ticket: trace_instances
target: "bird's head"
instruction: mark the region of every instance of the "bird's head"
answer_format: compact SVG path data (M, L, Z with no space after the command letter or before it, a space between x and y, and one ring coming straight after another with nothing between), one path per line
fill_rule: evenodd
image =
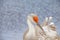
M28 20L29 20L34 23L38 23L38 16L34 14L30 14L29 16L28 14Z

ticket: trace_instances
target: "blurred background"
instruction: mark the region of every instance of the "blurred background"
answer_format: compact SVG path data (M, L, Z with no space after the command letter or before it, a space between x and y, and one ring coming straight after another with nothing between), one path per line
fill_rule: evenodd
M33 13L38 15L39 17L39 22L42 23L44 19L44 18L48 16L49 18L49 16L53 16L53 22L55 23L58 34L60 35L60 0L0 0L0 40L23 40L23 34L24 32L27 28L28 27L26 22L27 16L28 14Z

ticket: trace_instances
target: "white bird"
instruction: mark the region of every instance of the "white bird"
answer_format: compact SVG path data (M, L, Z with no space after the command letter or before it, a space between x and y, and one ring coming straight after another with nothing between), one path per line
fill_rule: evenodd
M28 30L27 29L23 36L23 40L37 40L37 38L35 38L36 36L35 26L38 21L38 17L34 14L30 14L30 16L29 14L27 18Z
M59 38L58 34L56 30L56 26L55 25L53 21L52 23L52 17L50 15L49 20L50 22L48 26L49 26L49 31L50 29L49 33L50 32L49 38L50 37L55 40L59 40Z
M47 36L51 38L51 40L58 40L57 35L56 28L54 24L55 23L50 21L52 21L52 17L47 18L48 21L46 23L46 20L44 24L45 24L43 27L44 30ZM47 25L46 26L46 24L47 24Z

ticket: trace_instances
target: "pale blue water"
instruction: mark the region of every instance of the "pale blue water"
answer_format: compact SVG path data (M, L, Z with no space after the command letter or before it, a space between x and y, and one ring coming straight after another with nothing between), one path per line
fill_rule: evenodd
M53 16L53 20L56 26L58 34L60 35L60 0L0 0L0 40L23 40L22 37L23 39L23 34L27 27L28 27L26 22L27 16L28 14L33 13L37 14L39 17L40 23L43 21L46 16ZM57 18L58 18L58 19L57 20Z

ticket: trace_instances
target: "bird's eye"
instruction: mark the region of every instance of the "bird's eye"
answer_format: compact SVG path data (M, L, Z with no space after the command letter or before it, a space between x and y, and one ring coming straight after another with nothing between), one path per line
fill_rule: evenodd
M38 16L34 16L33 19L37 24L38 22Z

